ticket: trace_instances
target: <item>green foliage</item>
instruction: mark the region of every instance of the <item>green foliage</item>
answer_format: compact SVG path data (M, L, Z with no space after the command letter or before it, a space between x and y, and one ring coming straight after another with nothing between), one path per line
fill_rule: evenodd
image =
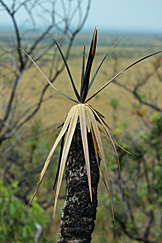
M43 226L44 226L46 221L44 216L43 215L43 211L41 207L35 202L34 201L32 207L29 211L25 211L25 206L15 195L15 191L18 187L18 183L19 182L15 181L9 186L5 186L2 180L0 182L0 209L1 207L0 214L0 242L13 242L17 243L32 242L34 241L35 234L36 232L35 223L39 224Z
M117 180L118 174L117 168L112 168L112 164L114 164L114 156L109 156L109 167L114 173L113 177L115 181L111 183L112 190L114 194L113 200L114 204L114 209L116 221L116 225L112 227L114 234L114 239L118 240L118 233L121 232L120 240L125 233L130 240L138 237L142 239L145 232L145 238L152 239L157 242L160 242L162 237L160 221L161 220L162 202L162 193L161 195L162 187L161 173L162 163L162 116L156 113L153 117L151 127L152 128L141 134L137 135L135 140L134 137L124 133L122 138L128 146L128 151L130 151L132 155L128 155L119 149L119 158L122 169L123 177L123 201L121 201L120 194L120 180ZM102 202L107 213L110 209L110 203L101 196ZM119 129L120 126L116 127Z
M138 95L141 100L147 97L145 96L147 95L141 94L143 93L138 93Z
M114 98L112 99L111 99L110 103L110 107L111 105L113 109L116 109L118 107L119 103L120 102L116 99Z

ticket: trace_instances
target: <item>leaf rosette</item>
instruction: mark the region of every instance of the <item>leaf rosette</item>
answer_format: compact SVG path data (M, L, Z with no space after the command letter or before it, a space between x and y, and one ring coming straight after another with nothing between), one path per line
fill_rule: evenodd
M56 40L52 37L61 55L63 60L71 82L76 98L74 99L63 93L58 90L50 81L34 61L26 52L22 50L31 60L47 81L58 93L77 104L72 107L66 117L65 121L59 134L55 141L51 150L46 160L38 181L37 187L27 207L31 204L41 184L48 166L50 162L52 156L57 146L62 139L64 140L65 135L65 140L62 147L62 151L60 159L59 170L55 182L57 181L56 193L54 207L54 214L55 216L56 207L66 162L71 144L78 120L80 124L81 135L84 154L87 173L88 183L91 202L93 200L92 195L91 182L90 163L88 143L87 132L91 132L92 136L95 153L99 168L101 176L111 200L111 204L112 206L112 201L109 181L107 168L105 156L101 138L101 133L110 140L112 144L116 154L118 165L121 182L121 196L122 194L122 184L121 173L118 155L115 144L116 145L123 149L126 152L128 152L113 140L109 132L110 128L104 120L103 114L101 114L88 104L88 102L109 85L112 81L120 76L124 72L138 63L154 55L161 53L162 51L156 52L141 58L128 66L112 78L89 98L87 98L89 90L93 84L96 77L103 63L112 49L114 48L123 37L116 42L110 49L104 57L90 81L90 74L94 57L95 56L97 40L97 31L95 28L91 43L87 63L85 70L85 45L84 43L83 56L82 69L81 82L80 93L78 92L74 82L69 68L65 58ZM99 153L102 160L104 167L105 173L102 172L99 165ZM112 213L113 211L113 205L112 207Z

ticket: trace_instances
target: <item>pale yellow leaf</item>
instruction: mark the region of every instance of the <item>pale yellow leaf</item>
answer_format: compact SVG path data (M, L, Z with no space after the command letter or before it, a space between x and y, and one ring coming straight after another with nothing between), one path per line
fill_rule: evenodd
M109 140L111 141L110 137L99 127L99 131ZM113 140L114 144L121 148L123 150L127 153L130 154L130 152L123 148L123 147Z
M97 143L94 133L93 129L91 126L91 131L94 147L96 156L97 162L101 177L108 193L110 197L110 192L107 186L105 178L103 173L101 169L100 170L99 159L98 150Z
M116 148L116 147L112 138L107 128L100 117L98 115L94 110L93 113L95 113L95 114L98 118L103 126L108 137L110 137L110 139L115 151L118 164L120 178L121 184L121 198L122 196L122 181L121 172L119 160L118 155ZM93 109L91 108L90 108L91 110Z
M113 206L111 194L110 185L108 175L107 169L105 156L104 153L101 139L99 131L96 120L95 121L95 117L91 109L87 106L87 114L90 118L94 133L97 143L99 150L101 154L101 158L102 158L106 174L107 182L108 186L107 188L106 182L104 176L104 175L101 171L101 173L103 177L103 181L109 194L110 197L112 212L114 218Z
M109 182L107 169L105 156L104 153L101 139L99 131L96 120L95 121L95 117L93 113L89 107L87 107L87 114L89 115L93 129L94 133L97 143L99 150L100 151L103 162L105 169L106 176L109 190L110 192L110 187ZM111 195L111 192L110 193Z
M72 108L69 113L61 130L49 154L43 168L41 173L40 176L38 183L38 185L28 205L26 208L28 208L32 202L40 186L42 181L47 168L50 162L52 156L56 148L62 137L65 133L68 127L73 111L73 108Z
M54 206L54 217L55 215L57 202L59 193L62 180L64 170L67 158L71 144L72 140L75 130L78 119L78 105L77 105L73 107L73 111L72 114L71 119L67 133L63 150L62 155L60 166L60 168L59 173L57 186L55 199Z
M80 104L79 106L78 104L79 110L79 115L80 123L81 133L83 148L85 159L87 169L88 185L89 183L90 198L92 202L92 197L91 180L90 168L89 153L88 142L87 135L86 118L85 108L85 104Z

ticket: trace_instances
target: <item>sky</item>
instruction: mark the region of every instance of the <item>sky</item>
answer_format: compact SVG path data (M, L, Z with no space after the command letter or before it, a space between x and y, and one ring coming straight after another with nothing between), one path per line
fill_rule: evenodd
M95 25L98 29L105 31L113 31L118 32L122 31L139 32L151 32L155 33L157 32L162 33L162 0L91 0L91 6L88 18L84 26L84 31L91 29L94 29ZM11 21L9 17L5 11L0 11L0 26L4 28L6 26L11 26ZM18 18L21 23L24 17L24 13L23 9L19 12ZM86 8L86 4L87 0L83 0L82 12L84 12ZM61 4L62 0L58 0L58 11L60 7L60 13L61 11ZM3 0L7 4L11 4L13 0ZM2 10L2 7L0 3L0 10ZM74 0L70 2L75 2ZM36 13L39 14L39 11Z
M88 19L86 25L90 27L94 27L94 22L96 26L97 24L97 28L102 28L105 30L110 29L116 31L120 30L137 31L155 32L159 30L162 34L162 0L99 0L92 0L92 5Z

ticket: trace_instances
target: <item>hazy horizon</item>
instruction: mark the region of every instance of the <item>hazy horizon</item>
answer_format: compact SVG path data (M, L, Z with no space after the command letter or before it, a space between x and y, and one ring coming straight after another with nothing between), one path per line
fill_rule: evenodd
M156 34L162 33L162 16L161 12L162 8L162 0L135 0L137 1L129 0L103 0L99 1L91 0L91 5L88 17L82 30L82 33L92 32L96 26L100 32L129 33L149 33ZM7 12L3 10L1 5L0 20L0 32L5 32L9 30L11 31L13 27L12 23L11 18ZM44 16L44 12L38 7L37 12L33 12L34 17L36 21L37 29L43 30L46 26L46 23L49 23L50 19L48 15ZM20 23L20 26L26 27L30 26L31 30L31 22L30 25L24 21L28 17L25 11L22 7L16 16L17 21ZM60 15L64 15L63 8L61 2L57 2L57 11ZM87 0L82 0L82 17L86 11L87 5ZM71 26L75 26L78 22L77 15L72 18ZM10 6L11 1L6 1L6 5Z
M101 34L117 33L130 34L158 34L162 35L162 30L150 29L137 29L139 28L133 29L125 28L119 29L107 28L103 28L95 26L94 27L94 28L91 27L87 27L80 31L82 32L79 33L84 34L90 34L92 33L94 29L96 27ZM3 24L5 25L0 24L0 33L10 33L15 32L14 28L8 24ZM37 32L42 32L45 30L39 26L38 25L37 30L36 28ZM23 31L28 30L28 28L24 28ZM31 28L30 29L31 31Z

